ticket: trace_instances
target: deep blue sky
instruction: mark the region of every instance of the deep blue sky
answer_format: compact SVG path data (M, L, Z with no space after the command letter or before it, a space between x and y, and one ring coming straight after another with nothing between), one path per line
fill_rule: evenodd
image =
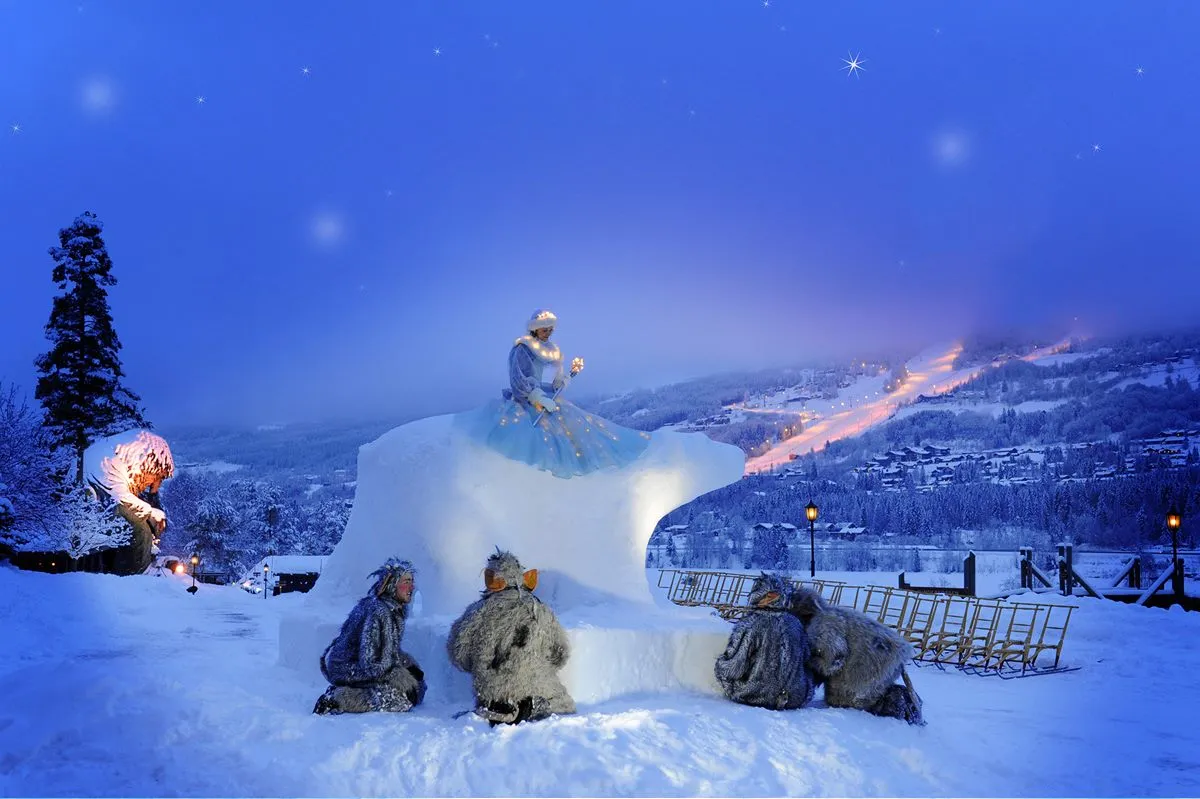
M102 218L120 284L110 293L130 383L156 421L274 421L396 411L427 412L475 405L503 384L506 351L534 307L554 308L565 352L587 358L587 386L604 391L706 373L952 337L977 327L1065 322L1099 331L1184 322L1200 305L1200 107L1199 4L1193 0L862 2L779 0L362 1L0 0L0 376L30 388L53 292L47 249L76 214L91 209ZM848 53L860 53L866 70L855 77L843 70Z

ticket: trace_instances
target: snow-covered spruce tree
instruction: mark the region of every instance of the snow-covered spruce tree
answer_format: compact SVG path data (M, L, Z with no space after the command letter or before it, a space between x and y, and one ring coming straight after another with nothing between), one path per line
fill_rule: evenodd
M301 534L297 552L301 554L309 554L318 555L329 554L340 540L349 519L350 507L344 499L324 500L316 506L305 508Z
M222 570L240 573L253 561L246 555L239 536L240 517L237 511L221 490L201 500L197 508L196 515L187 526L186 530L191 538L187 546L190 551L198 553L206 565L206 570Z
M294 554L298 553L300 534L297 518L298 513L293 503L286 501L279 486L265 480L233 480L228 489L228 496L239 512L238 538L248 559L252 562L265 555Z
M35 395L46 411L45 423L56 448L63 448L74 455L76 483L83 483L83 452L94 439L135 427L149 427L139 406L140 398L122 384L124 375L118 355L121 348L108 304L107 288L117 284L101 233L102 225L93 213L87 211L59 232L60 245L48 250L55 263L51 276L61 293L54 298L46 333L52 349L35 360L39 375Z

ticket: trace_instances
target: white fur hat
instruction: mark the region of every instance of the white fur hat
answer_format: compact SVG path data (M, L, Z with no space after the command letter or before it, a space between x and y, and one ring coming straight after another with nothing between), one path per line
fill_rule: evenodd
M527 331L532 333L535 330L543 328L554 328L558 319L553 312L547 309L539 309L533 313L527 323Z

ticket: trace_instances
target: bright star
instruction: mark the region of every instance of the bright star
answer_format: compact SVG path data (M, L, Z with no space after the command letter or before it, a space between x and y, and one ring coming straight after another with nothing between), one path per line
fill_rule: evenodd
M764 8L769 7L770 5L770 0L763 0L762 4Z
M17 134L21 133L21 125L15 123L10 126L10 128L13 134Z
M1092 147L1092 152L1097 153L1101 151L1101 145L1097 144L1093 144Z
M1141 77L1144 73L1144 69L1140 66L1135 69L1135 74Z
M848 71L848 75L856 75L861 71L866 71L862 65L866 59L861 59L861 53L853 55L850 59L842 59L847 66L842 68Z
M301 73L305 76L309 76L311 73L311 69L306 66L301 68Z
M436 46L433 50L434 55L436 56L440 56L441 52L440 48Z
M197 105L202 105L206 103L206 97L202 95L201 96L197 96L196 101Z

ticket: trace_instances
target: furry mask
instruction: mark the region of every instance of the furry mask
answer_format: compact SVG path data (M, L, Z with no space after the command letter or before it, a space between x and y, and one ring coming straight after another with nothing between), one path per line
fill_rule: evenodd
M484 571L485 593L494 593L508 588L523 589L532 591L536 588L538 573L536 569L524 570L519 560L510 552L497 549L496 553L490 556Z
M829 607L823 598L815 591L805 588L799 588L794 590L789 598L789 611L799 619L805 626L818 614L827 611Z
M778 574L768 574L763 572L753 583L749 597L749 604L753 607L759 609L784 609L788 606L791 596L791 585L784 577Z

